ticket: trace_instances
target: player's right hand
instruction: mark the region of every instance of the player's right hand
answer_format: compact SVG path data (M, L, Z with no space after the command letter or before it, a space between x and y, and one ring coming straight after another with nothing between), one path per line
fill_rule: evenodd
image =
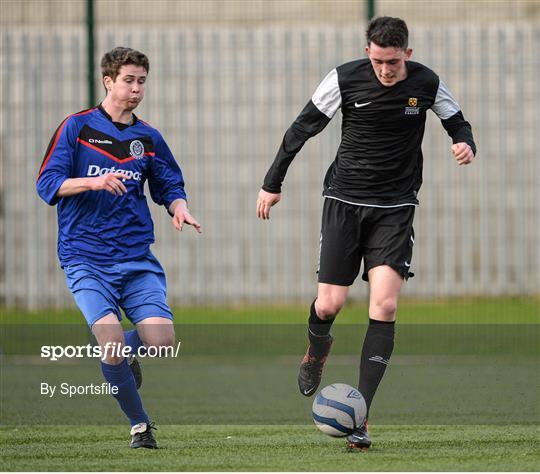
M270 219L270 208L279 202L281 198L281 193L271 193L264 191L266 190L261 189L258 196L257 203L257 217L265 220Z
M451 150L455 158L459 165L466 165L471 163L474 158L474 154L469 144L462 142L451 145Z
M114 195L121 196L127 193L127 189L123 183L126 179L130 179L127 175L121 172L115 172L113 173L108 173L98 177L89 178L90 182L90 189L94 191L98 191L103 190L107 191Z

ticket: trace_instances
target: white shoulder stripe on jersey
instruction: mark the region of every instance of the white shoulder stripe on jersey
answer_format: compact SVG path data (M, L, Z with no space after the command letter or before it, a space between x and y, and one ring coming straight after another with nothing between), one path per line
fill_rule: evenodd
M312 96L312 102L321 112L331 119L341 105L341 95L338 82L337 70L333 69L322 81Z
M431 108L435 113L441 120L447 119L451 117L460 111L460 107L456 100L452 95L448 88L444 82L440 80L439 83L439 87L435 99L434 103Z

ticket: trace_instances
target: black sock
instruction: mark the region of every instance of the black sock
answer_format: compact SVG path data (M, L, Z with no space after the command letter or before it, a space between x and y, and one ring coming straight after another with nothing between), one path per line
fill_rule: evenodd
M310 308L310 315L308 321L308 336L311 348L316 353L322 341L327 342L332 325L336 317L324 320L317 316L315 308L315 299ZM326 345L320 349L325 351Z
M358 389L362 394L366 402L368 413L373 398L387 366L394 346L394 334L395 326L394 322L378 321L370 318L363 346L360 364L360 372Z

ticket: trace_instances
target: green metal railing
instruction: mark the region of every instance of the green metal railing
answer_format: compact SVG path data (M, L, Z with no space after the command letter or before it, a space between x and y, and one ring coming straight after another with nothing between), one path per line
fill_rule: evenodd
M93 107L95 104L96 96L94 75L95 67L95 52L94 29L94 0L86 0L86 7L87 9L86 14L87 36L87 76L88 98L88 107Z
M375 1L377 0L366 0L366 6L367 20L368 22L373 18L375 17Z

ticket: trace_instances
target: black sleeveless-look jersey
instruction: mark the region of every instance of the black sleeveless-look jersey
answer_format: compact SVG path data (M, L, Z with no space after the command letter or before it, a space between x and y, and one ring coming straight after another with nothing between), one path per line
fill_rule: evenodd
M263 190L278 194L289 165L308 139L322 131L340 107L342 112L342 139L335 160L330 167L325 178L323 195L354 204L387 207L418 204L417 195L422 182L422 156L421 145L424 133L427 109L431 109L438 116L454 143L465 142L476 152L470 124L465 120L458 104L446 86L433 71L419 63L406 61L407 78L390 87L383 86L377 78L369 59L361 59L344 64L331 71L317 88L311 99L286 133L277 155L264 180Z

